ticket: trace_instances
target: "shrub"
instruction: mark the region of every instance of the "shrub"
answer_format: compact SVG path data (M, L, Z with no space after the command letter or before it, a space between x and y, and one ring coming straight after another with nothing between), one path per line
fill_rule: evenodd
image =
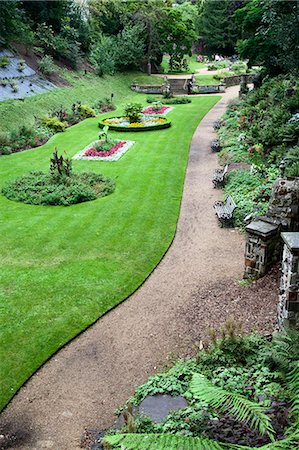
M191 103L192 100L190 98L182 96L183 97L178 97L167 99L164 100L164 103L169 105L172 104L186 104Z
M10 62L10 58L6 56L2 56L1 58L0 56L0 68L4 68L8 66Z
M19 87L17 81L12 81L10 84L13 92L16 93L18 92Z
M20 60L18 63L18 70L22 72L25 68L26 67L25 60Z
M57 68L53 61L53 59L51 56L47 55L46 55L39 61L38 66L40 70L43 74L48 76L55 73L57 70Z
M8 184L2 189L2 193L10 200L36 205L58 205L67 206L78 203L94 200L97 198L105 196L113 192L115 188L114 181L99 174L92 172L84 172L77 174L73 174L66 176L53 177L52 175L41 172L32 172L16 179Z
M10 83L8 79L1 79L0 82L0 86L5 87Z
M130 123L134 123L139 121L140 115L141 113L143 108L141 104L137 103L128 103L125 107L125 116L128 117Z
M95 110L101 113L112 111L116 109L115 105L113 103L111 98L107 97L103 99L100 99L94 102L93 107Z
M91 106L85 105L80 104L78 107L78 110L80 114L81 115L85 118L95 117L96 115L96 114L95 110L90 107Z
M59 132L63 132L67 126L68 125L67 122L63 121L61 121L56 117L48 117L44 119L43 120L44 125L45 125L56 133Z

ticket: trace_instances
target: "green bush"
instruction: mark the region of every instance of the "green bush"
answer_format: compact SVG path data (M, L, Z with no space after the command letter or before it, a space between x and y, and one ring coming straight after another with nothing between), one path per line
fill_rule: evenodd
M4 68L8 66L10 62L10 58L6 56L2 56L1 58L0 56L0 68Z
M113 192L116 187L114 181L99 174L92 172L84 172L67 176L56 177L42 172L32 172L16 179L3 187L2 192L8 199L19 202L35 205L49 205L56 206L58 205L67 206L78 203L94 200L97 198L105 196Z
M162 102L168 105L175 104L187 104L191 103L192 100L190 98L182 96L183 97L176 97L168 99L166 99Z
M57 117L48 117L44 119L43 120L44 125L45 125L56 133L65 131L66 128L68 124L64 121L60 121Z
M134 123L139 121L140 115L142 111L143 107L140 103L128 103L125 107L124 113L125 111L125 116L128 117L130 123Z
M96 115L96 114L95 110L88 105L84 105L80 104L78 107L78 110L82 117L83 116L85 118L95 117Z
M48 76L54 74L57 70L57 68L53 61L53 58L49 55L44 55L46 56L42 57L38 64L39 69L43 74Z

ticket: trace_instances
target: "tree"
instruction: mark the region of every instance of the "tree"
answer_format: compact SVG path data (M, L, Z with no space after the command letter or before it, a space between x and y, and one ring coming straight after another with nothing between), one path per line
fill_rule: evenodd
M171 70L180 70L184 62L184 55L191 55L192 45L196 37L192 21L188 20L184 21L180 10L174 9L168 9L167 20L162 25L160 29L160 34L162 42L163 42L162 47L164 53L168 53L170 56L169 64Z
M237 37L237 32L234 14L235 10L240 6L240 2L233 2L225 0L200 0L198 5L199 11L199 20L198 27L207 50L211 53L220 53L226 55L234 54Z
M281 1L271 0L248 0L243 8L236 12L236 18L241 27L241 39L238 44L238 49L242 58L249 58L251 64L259 64L265 66L268 72L272 75L280 73L297 72L299 67L298 60L299 49L298 44L298 20L299 6L296 0Z

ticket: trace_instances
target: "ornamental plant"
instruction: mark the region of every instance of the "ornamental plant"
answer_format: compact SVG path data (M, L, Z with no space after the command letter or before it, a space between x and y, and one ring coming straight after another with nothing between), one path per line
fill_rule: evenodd
M130 123L134 123L139 122L143 106L139 103L128 103L125 107L125 113L126 117L128 117Z
M60 178L66 176L66 177L70 177L72 172L72 166L70 158L64 157L61 154L59 157L58 152L56 147L55 150L51 159L50 160L50 173L53 177Z

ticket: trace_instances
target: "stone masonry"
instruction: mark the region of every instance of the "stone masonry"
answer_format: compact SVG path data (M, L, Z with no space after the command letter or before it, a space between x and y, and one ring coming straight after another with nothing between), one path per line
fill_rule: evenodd
M280 260L282 251L282 242L280 238L280 232L294 232L299 231L299 178L292 179L278 179L273 187L272 193L268 210L265 216L259 217L248 225L246 228L245 267L244 278L258 278L263 276L272 266L276 261Z
M284 244L282 263L282 268L281 266L282 273L280 283L279 301L278 310L278 322L279 328L286 326L291 326L299 329L299 232L285 232L281 234Z

